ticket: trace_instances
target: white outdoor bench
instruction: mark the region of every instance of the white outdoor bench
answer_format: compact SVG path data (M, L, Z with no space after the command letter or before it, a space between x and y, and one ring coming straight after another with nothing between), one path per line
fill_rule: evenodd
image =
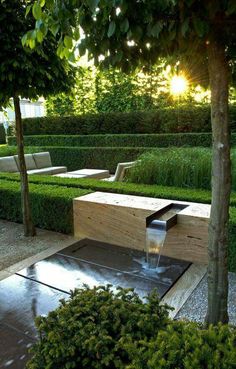
M30 154L25 154L25 160L27 172L29 174L46 175L50 175L67 172L67 167L63 166L52 166L51 158L49 152L42 152L38 153ZM20 169L19 160L17 155L13 155L15 156L0 157L0 172L19 173Z

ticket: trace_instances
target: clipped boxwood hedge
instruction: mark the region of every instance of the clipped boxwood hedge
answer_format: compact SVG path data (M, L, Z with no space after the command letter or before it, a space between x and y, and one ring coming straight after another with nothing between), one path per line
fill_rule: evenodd
M178 108L165 108L147 112L140 111L127 113L111 113L89 114L77 116L59 117L50 117L28 118L23 120L25 135L54 134L78 134L85 135L89 134L128 133L162 133L197 132L211 132L210 106L206 106L182 106ZM233 127L236 120L236 106L230 106L230 119Z
M73 198L84 195L91 192L90 190L72 188L68 188L60 186L52 186L44 184L30 184L30 195L32 211L33 221L36 226L47 229L64 233L73 233L73 225L72 202ZM21 198L20 193L20 186L18 182L12 181L1 180L0 189L0 218L16 222L22 222Z
M198 146L209 147L212 143L212 137L211 133L181 133L177 134L121 134L87 135L40 135L24 136L24 142L26 146L60 146L69 147L67 146L76 147L117 147L158 147L181 146ZM16 145L16 141L15 137L9 137L8 140L9 145ZM236 146L236 133L232 133L231 138L231 144Z
M0 144L4 144L6 143L5 130L3 124L0 123Z
M193 202L199 202L209 204L211 203L211 191L207 190L175 187L170 186L150 185L121 182L112 182L93 179L85 178L63 178L51 176L35 175L30 175L28 178L30 183L44 185L42 184L59 186L85 189L89 189L92 191L100 191L105 192L126 194L138 196L142 196L158 198L165 198L175 200ZM20 179L18 174L0 173L0 180L19 182ZM230 205L236 208L236 192L232 190ZM235 222L236 224L236 217Z
M47 317L37 317L36 322L39 339L31 350L33 356L27 364L27 369L63 368L100 369L199 369L207 368L218 369L235 369L236 355L235 345L236 339L236 329L226 325L206 328L195 323L171 321L168 317L168 307L160 304L158 297L154 291L144 303L134 292L120 288L115 294L110 287L96 287L92 289L86 288L75 291L67 301L63 300L58 308L54 311L49 313Z

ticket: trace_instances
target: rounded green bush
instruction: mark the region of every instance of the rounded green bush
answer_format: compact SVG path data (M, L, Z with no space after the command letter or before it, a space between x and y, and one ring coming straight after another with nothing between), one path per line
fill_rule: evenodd
M82 369L125 368L130 363L129 342L151 339L161 329L165 329L168 323L168 306L160 306L158 297L155 291L148 297L146 304L131 290L118 288L114 293L110 286L91 289L87 288L76 290L68 301L62 301L60 307L46 317L39 317L36 321L40 339L33 349L33 356L27 366L28 369L61 369L78 368Z
M236 329L229 326L220 324L215 327L211 326L206 329L194 323L182 322L173 322L164 330L159 331L154 339L148 342L144 342L134 343L132 364L127 367L127 369L235 369L236 365Z

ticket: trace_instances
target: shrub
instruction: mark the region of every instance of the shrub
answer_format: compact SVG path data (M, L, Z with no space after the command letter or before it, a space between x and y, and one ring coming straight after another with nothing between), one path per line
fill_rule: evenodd
M24 130L24 135L45 134L79 134L83 135L90 134L113 133L150 133L159 132L158 123L159 125L158 118L155 119L155 113L139 112L135 112L133 113L111 113L89 114L77 116L57 117L48 117L28 118L23 120Z
M36 226L47 229L65 233L73 233L73 215L72 202L73 198L89 193L89 190L70 188L55 186L35 184L30 184L30 196L33 220ZM16 222L22 222L21 198L20 191L20 184L15 181L7 181L1 180L0 189L0 218Z
M128 173L128 181L136 183L153 184L157 184L165 186L169 186L193 188L211 189L211 150L197 147L199 148L191 148L161 149L146 153L145 153L139 158L140 160ZM232 189L236 191L236 150L232 148L232 174L233 178L232 185Z
M194 323L180 322L171 322L165 329L157 331L157 336L148 342L144 340L137 342L130 343L130 350L132 353L132 363L127 369L201 369L205 368L214 369L235 369L236 355L235 345L236 339L236 329L232 328L227 325L219 325L215 327L211 326L206 329Z
M86 189L93 191L116 193L158 198L164 198L175 200L193 202L199 202L209 204L211 203L211 191L207 190L187 188L169 187L171 186L151 185L139 184L124 182L112 182L83 178L61 178L52 176L34 175L29 175L29 182L33 184L50 185ZM0 179L6 181L6 180L19 182L19 175L7 173L0 173ZM231 206L236 207L236 192L231 192L231 200L230 202ZM236 223L236 215L235 217L235 225Z
M36 323L40 339L34 346L33 351L34 356L27 365L27 369L64 368L98 369L107 368L111 369L120 368L125 368L130 361L130 355L126 348L126 342L132 341L147 340L154 336L161 329L165 329L168 322L168 310L166 306L160 306L158 297L155 292L150 295L145 304L132 290L119 289L115 294L108 285L107 287L101 287L80 289L74 292L72 298L67 301L62 301L60 307L53 312L49 313L48 317L41 317L37 318Z
M5 130L3 124L0 123L0 144L4 144L6 143Z
M158 147L181 146L198 146L209 147L212 143L212 137L210 133L181 133L177 134L115 134L93 135L42 135L24 136L24 142L26 146L61 146L66 147L70 146L75 147L75 146L90 147L133 147ZM15 137L9 137L8 140L9 145L16 145L16 141ZM234 132L231 136L231 144L236 146L236 135Z
M85 134L117 133L162 133L197 132L211 132L210 106L191 106L187 105L176 108L164 108L152 111L139 111L127 113L110 113L88 114L76 116L58 117L48 117L28 118L23 120L25 135L67 134L71 135L78 134L82 135ZM230 106L230 121L235 123L236 119L236 107ZM236 126L232 123L232 129Z
M14 146L2 145L4 146L0 146L0 157L11 156L17 154L17 148L18 147ZM42 148L40 147L36 147L30 148L32 147L26 147L25 149L25 153L29 153L42 151Z

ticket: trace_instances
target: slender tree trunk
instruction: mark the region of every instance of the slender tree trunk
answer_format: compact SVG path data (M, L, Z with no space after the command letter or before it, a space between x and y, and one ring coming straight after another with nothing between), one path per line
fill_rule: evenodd
M228 317L227 305L228 295L228 233L229 209L231 186L230 138L229 118L228 109L228 80L229 74L224 45L212 39L208 46L208 55L209 71L211 91L211 116L213 141L212 154L212 194L211 215L209 229L209 238L208 253L209 257L208 272L208 310L206 320L206 324L216 324L219 322L228 323Z
M28 179L25 161L24 155L24 151L23 132L19 97L15 94L14 99L15 117L16 129L16 133L17 145L18 155L20 166L21 191L22 214L23 216L24 234L26 236L35 236L36 232L32 220L30 205L29 198L29 192Z

